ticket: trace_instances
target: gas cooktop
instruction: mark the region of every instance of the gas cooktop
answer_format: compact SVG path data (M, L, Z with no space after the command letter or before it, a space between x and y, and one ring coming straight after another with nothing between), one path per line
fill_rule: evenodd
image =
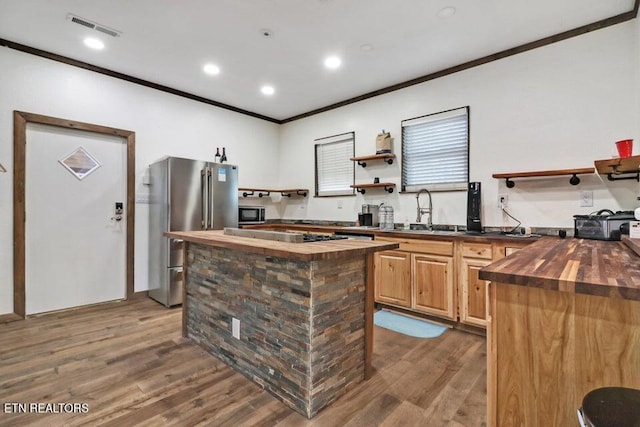
M347 236L333 235L327 235L317 234L305 233L307 234L303 234L303 243L306 242L314 242L323 241L340 240L347 239L348 237Z

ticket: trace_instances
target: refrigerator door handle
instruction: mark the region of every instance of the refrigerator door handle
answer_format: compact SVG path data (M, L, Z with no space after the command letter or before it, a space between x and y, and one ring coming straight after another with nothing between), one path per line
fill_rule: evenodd
M208 206L208 198L209 190L208 192L209 180L209 168L205 167L201 172L201 196L202 216L202 220L201 222L203 230L207 230L209 227L208 221L209 217Z
M214 229L214 223L213 219L214 215L213 202L214 202L213 191L214 168L209 166L208 180L208 201L207 199L208 205L208 214L209 218L208 219L209 229L212 230Z

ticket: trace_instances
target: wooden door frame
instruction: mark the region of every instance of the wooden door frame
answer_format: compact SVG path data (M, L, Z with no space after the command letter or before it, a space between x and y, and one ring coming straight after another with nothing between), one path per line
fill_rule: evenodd
M22 318L26 318L25 305L26 259L25 242L26 195L25 190L26 160L26 132L28 123L47 125L61 128L85 131L106 135L117 136L126 139L127 150L126 171L126 256L126 299L132 298L134 293L134 227L135 201L134 197L135 185L135 132L87 123L18 111L14 111L14 131L13 188L14 258L14 314Z

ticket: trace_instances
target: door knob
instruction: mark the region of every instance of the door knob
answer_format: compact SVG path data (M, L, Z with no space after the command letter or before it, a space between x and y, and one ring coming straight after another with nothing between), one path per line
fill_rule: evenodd
M123 217L123 203L121 202L115 202L114 216L110 219L113 221L121 221Z

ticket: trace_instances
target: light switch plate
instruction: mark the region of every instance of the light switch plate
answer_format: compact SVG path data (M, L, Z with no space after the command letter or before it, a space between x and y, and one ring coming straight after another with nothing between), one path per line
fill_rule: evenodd
M240 320L236 318L232 318L232 336L237 339L240 339Z
M580 194L580 206L583 207L592 207L593 205L593 191L589 190L582 190Z

